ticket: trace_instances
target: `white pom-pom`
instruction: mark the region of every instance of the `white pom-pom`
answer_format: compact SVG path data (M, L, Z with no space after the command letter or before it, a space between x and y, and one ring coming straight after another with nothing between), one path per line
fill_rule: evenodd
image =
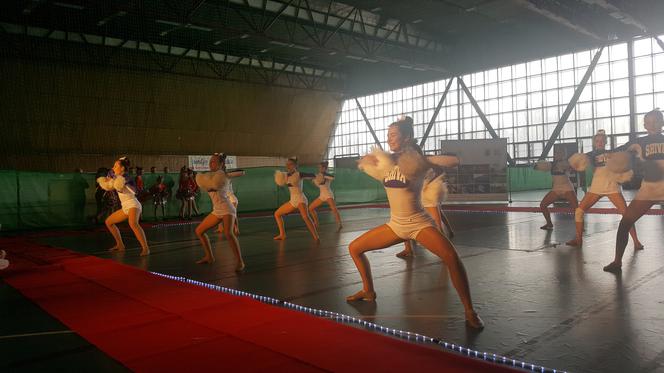
M4 259L0 259L0 270L3 270L9 267L10 263L8 260Z
M634 172L631 170L625 172L616 174L615 180L620 184L621 184L625 183L629 181L633 178Z
M4 259L6 258L6 254L5 250L0 250L0 259Z
M325 180L325 178L323 174L322 173L318 173L313 180L316 185L320 185L324 184Z
M427 172L431 167L431 165L424 156L416 151L412 150L406 150L400 154L397 162L400 170L404 176L408 179L414 179L423 174Z
M195 179L197 185L202 189L208 191L217 190L221 190L227 185L228 179L223 171L216 171L216 172L198 173Z
M581 172L585 171L590 163L589 157L586 155L582 153L576 153L569 157L569 161L570 167L577 171Z
M369 155L362 158L358 163L358 168L376 180L383 181L386 175L394 168L395 164L390 154L376 147L374 147Z
M119 175L115 177L115 178L113 181L113 188L117 191L122 191L124 188L126 183L126 179L123 176Z
M288 176L287 173L279 171L275 171L274 177L275 183L279 186L284 186L287 184L287 180Z
M433 201L437 203L441 203L447 199L448 190L447 185L444 181L444 175L440 175L432 180L423 187L422 194L422 200Z
M437 155L435 156L428 156L427 158L429 162L435 165L442 167L450 168L455 167L460 163L459 157L452 155Z
M107 191L109 191L113 190L113 180L107 177L99 177L98 179L97 177L97 182L101 188Z
M537 171L541 171L546 172L551 171L552 167L552 162L544 161L540 161L535 164L534 169Z
M606 163L606 167L612 172L617 173L624 173L631 170L631 154L627 152L617 152L613 153L610 153Z

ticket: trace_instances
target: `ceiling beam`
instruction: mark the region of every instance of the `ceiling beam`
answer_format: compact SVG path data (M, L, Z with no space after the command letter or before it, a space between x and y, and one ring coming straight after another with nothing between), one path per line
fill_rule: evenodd
M517 3L527 9L567 28L600 42L606 42L607 38L599 35L583 26L576 23L555 11L551 7L551 3L543 0L513 0Z

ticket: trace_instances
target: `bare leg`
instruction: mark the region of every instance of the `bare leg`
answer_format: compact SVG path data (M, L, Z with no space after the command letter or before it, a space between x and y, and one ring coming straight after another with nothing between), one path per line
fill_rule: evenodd
M411 241L410 240L406 240L405 242L404 240L404 250L396 254L396 256L403 259L413 256L413 245Z
M425 207L426 212L432 217L435 223L437 228L442 232L440 233L444 233L443 229L441 216L440 213L438 206L434 206L436 207Z
M196 228L195 233L202 245L204 250L204 257L196 262L198 264L209 264L214 263L215 259L211 248L211 244L207 235L206 232L222 221L223 220L213 214L209 214Z
M574 240L568 241L566 244L570 246L577 247L582 246L583 238L584 226L583 217L586 211L596 204L603 196L596 194L588 192L586 194L577 208L575 212L576 236Z
M319 222L317 214L315 210L323 203L320 199L321 198L317 198L310 204L308 209L311 216L313 220L314 225L317 229L319 226Z
M550 205L560 198L559 197L558 194L552 191L549 191L542 200L540 204L540 208L543 215L547 223L539 229L547 230L553 230L553 225L548 207Z
M446 228L448 233L448 237L450 240L454 238L455 233L446 215L443 210L441 205L440 204L438 208L441 220L443 224Z
M233 230L234 223L233 221L236 217L232 215L225 215L221 218L223 218L225 234L228 239L229 245L233 251L233 253L236 259L236 266L235 270L239 272L245 270L245 265L242 258L239 242Z
M616 208L621 215L625 215L624 214L627 208L627 205L623 195L620 193L612 194L608 196L609 200L616 206ZM638 239L636 230L633 224L629 232L634 244L634 250L640 250L644 248L640 241Z
M117 210L109 216L105 221L105 225L112 235L115 241L116 245L109 250L111 251L124 251L125 247L120 232L116 225L126 220L127 220L128 216L121 210Z
M632 228L638 219L639 219L656 203L652 201L633 200L627 208L620 222L617 233L615 253L614 261L603 268L606 272L619 272L621 269L623 255L628 242L628 233Z
M300 203L298 207L299 210L302 218L304 221L310 233L315 241L319 241L319 238L316 227L314 223L308 213L307 206L305 203Z
M283 216L289 214L297 209L291 205L290 202L286 202L275 211L274 215L279 231L279 235L274 237L275 240L282 240L286 238L285 228L284 227Z
M179 217L181 220L184 219L184 215L185 205L186 202L184 198L180 199L181 203L179 214Z
M239 218L236 216L235 220L234 218L234 223L233 227L234 231L236 237L238 237L240 233L239 228ZM236 210L236 214L239 213L237 211L237 209L238 203L234 202L233 201L233 206L234 206Z
M453 284L460 298L465 310L466 319L469 326L480 329L483 328L483 323L473 308L469 282L465 268L452 243L440 232L432 228L426 228L417 235L417 241L421 243L430 251L439 257L447 267Z
M130 208L129 213L128 220L130 228L131 228L140 244L142 249L140 255L142 256L146 256L150 254L150 252L146 237L144 231L139 223L140 218L140 214L138 208Z
M335 200L332 198L330 198L326 201L334 216L337 223L337 231L339 231L343 228L342 223L339 211L338 211Z
M349 252L359 272L363 282L363 289L360 291L346 298L349 301L364 300L371 301L376 298L373 283L370 264L365 254L366 252L380 249L388 247L403 241L386 225L382 225L363 234L351 242L349 246Z

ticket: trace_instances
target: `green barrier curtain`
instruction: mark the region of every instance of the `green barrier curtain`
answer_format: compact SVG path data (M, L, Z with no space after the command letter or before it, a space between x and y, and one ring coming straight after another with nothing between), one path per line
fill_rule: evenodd
M89 225L96 214L95 187L94 174L28 172L0 170L0 187L3 192L0 196L0 229L4 231L8 230L83 226ZM234 189L239 201L239 213L274 210L289 199L288 188L278 187L274 182L274 172L277 168L265 167L246 169L246 175L233 180ZM335 181L331 184L338 204L383 203L387 201L385 191L381 184L356 169L338 168L335 172ZM551 188L551 175L547 172L538 172L529 167L511 167L508 172L511 191L546 189ZM177 218L181 202L175 198L178 184L178 173L167 174L164 180L172 192L166 205L166 218ZM197 197L197 204L201 213L207 213L212 210L208 194L202 191ZM154 220L154 205L150 198L143 202L143 220ZM310 201L318 197L318 190L311 181L304 180L304 191ZM156 182L156 177L163 174L145 174L143 177L145 189L149 189ZM314 168L302 167L303 172L315 172Z
M92 223L97 211L94 174L58 173L7 171L0 170L0 186L4 192L0 196L0 230L10 230L84 226ZM274 181L274 172L276 168L266 167L246 169L246 175L233 180L234 190L240 202L238 208L240 212L250 212L274 210L289 200L288 188L277 186ZM338 169L332 187L339 204L364 203L379 203L387 201L383 187L379 183L357 170L345 169ZM180 201L174 197L177 191L179 174L174 173L164 176L164 183L172 190L166 206L166 218L175 218L179 215ZM211 212L211 202L206 192L202 191L197 197L197 204L201 213ZM143 202L143 220L154 220L154 205L150 198ZM304 180L304 191L311 202L318 196L318 190L311 181ZM161 174L143 174L144 188L149 189ZM301 172L316 172L314 168L302 167Z

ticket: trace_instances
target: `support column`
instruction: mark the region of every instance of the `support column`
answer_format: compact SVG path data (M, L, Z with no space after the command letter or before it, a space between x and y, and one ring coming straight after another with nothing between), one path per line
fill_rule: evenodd
M567 106L545 146L538 160L543 160L545 159L555 143L556 139L558 138L563 127L566 123L569 117L593 72L599 60L604 49L603 45L595 55L591 63L575 91L573 96Z
M628 80L629 86L628 90L629 94L630 123L630 131L629 136L630 140L636 139L637 125L636 108L635 85L635 63L633 50L634 44L632 40L627 43L628 51Z
M472 95L472 94L461 78L459 76L458 82L470 101L472 105L482 121L486 129L491 135L495 139L500 138L496 132L492 126L479 106L479 105ZM507 158L509 165L513 166L516 164L512 158L508 152L507 154Z
M367 117L362 107L357 98L355 98L355 100L356 104L359 109L362 116L370 132L373 137L376 144L381 150L383 150L382 145L378 138Z
M450 79L441 98L438 103L426 129L424 134L420 142L420 147L424 147L424 145L428 137L436 119L449 91L452 84L454 78L450 78Z

